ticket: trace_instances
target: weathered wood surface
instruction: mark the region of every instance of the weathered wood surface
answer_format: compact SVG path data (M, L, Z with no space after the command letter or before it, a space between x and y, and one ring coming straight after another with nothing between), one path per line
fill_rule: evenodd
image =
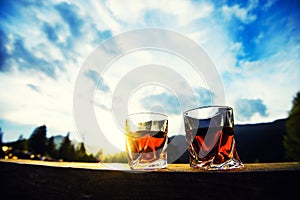
M108 170L112 171L117 170L132 172L128 166L128 164L122 163L91 163L69 162L53 162L49 161L27 160L0 160L2 162L24 164L38 165L47 166L57 167L72 168L80 168L98 170ZM271 171L294 170L300 170L300 162L281 162L277 163L246 163L244 168L239 170L223 171L217 171L218 172L242 172ZM194 169L189 167L189 164L169 164L166 169L151 170L151 172L203 172L208 173L206 172L211 172L215 173L216 171L207 171L200 170Z
M9 199L122 199L230 199L284 199L295 196L299 198L300 163L269 163L245 164L245 168L241 170L225 171L201 171L192 169L186 164L169 164L168 168L154 171L140 172L130 170L126 164L107 164L103 165L98 163L71 163L17 160L0 160L0 176L1 184L0 195Z

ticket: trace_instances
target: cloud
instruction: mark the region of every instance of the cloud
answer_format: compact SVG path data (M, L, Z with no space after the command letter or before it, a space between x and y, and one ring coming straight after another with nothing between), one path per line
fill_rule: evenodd
M241 120L248 120L257 113L261 116L263 117L267 117L268 116L267 112L267 108L262 99L238 99L235 104L235 106L236 118L240 119Z
M252 22L256 20L257 16L254 14L253 13L253 9L257 8L258 4L258 0L252 0L248 1L248 3L249 4L244 7L239 6L241 5L236 4L232 6L228 6L226 5L222 6L222 12L225 18L225 19L230 20L234 17L239 20L243 23L247 24Z
M88 70L85 74L86 76L92 80L95 86L98 89L104 92L106 92L110 91L110 90L109 86L105 83L104 79L99 75L99 73L93 70Z
M180 104L176 96L164 93L161 94L153 95L142 98L141 102L145 109L152 110L153 112L153 109L159 109L159 108L169 114L177 114L177 115L181 114L180 105Z
M300 64L300 60L297 52L299 52L299 47L291 46L289 49L283 50L272 56L267 59L249 62L242 62L239 68L235 71L228 72L230 75L223 75L223 80L227 102L230 105L235 105L237 99L261 99L268 109L268 116L262 116L257 113L257 116L247 119L243 118L241 122L245 123L268 122L281 118L287 117L287 114L292 105L291 102L292 97L299 91L300 85L299 76L300 78L300 72L298 68ZM240 124L240 119L237 118Z
M180 100L176 95L180 95L178 94L174 95L173 94L164 92L162 93L152 95L148 93L148 95L142 98L141 98L140 102L145 109L149 110L154 109L158 109L163 110L167 113L173 115L181 115L184 110L181 109L193 108L192 105L196 106L195 105L193 101L194 99L192 98L196 97L198 107L203 106L212 105L214 94L209 90L205 88L201 87L195 89L195 93L193 94L179 94L183 97L181 103ZM152 92L154 92L153 89Z
M208 89L201 87L196 89L196 94L194 94L198 97L199 101L199 106L203 106L212 105L212 104L214 101L214 96L215 96L213 92Z
M43 72L49 76L54 78L56 77L55 66L56 65L52 64L45 60L41 58L37 57L29 50L25 47L23 38L18 38L14 43L14 49L12 53L14 61L18 63L18 65L21 70L28 69L32 69L39 70Z
M77 74L85 60L97 45L106 39L124 32L143 27L159 27L177 31L191 38L204 49L214 62L224 84L227 104L236 106L237 122L263 122L286 117L293 97L300 87L300 74L299 15L299 5L293 1L224 1L216 3L209 1L145 1L141 2L105 1L66 2L60 0L46 1L0 1L0 17L1 21L0 34L0 65L1 91L10 91L8 96L5 92L0 95L0 113L2 118L21 124L45 124L59 132L66 132L73 129L72 114L72 94ZM101 78L96 71L89 71L85 74L98 89L95 93L98 108L109 112L111 108L111 97L118 82L134 67L149 63L158 63L176 70L194 89L194 94L187 94L186 89L179 81L172 81L174 88L178 89L178 96L184 97L182 102L178 102L176 96L171 93L156 92L150 91L136 99L132 104L138 103L145 96L144 103L157 109L161 105L176 115L181 112L178 107L191 108L190 98L195 94L199 106L211 104L215 97L204 82L199 82L195 72L188 70L190 66L162 52L155 54L143 54L141 49L139 53L133 55L133 61L128 61L125 57L121 57L120 66L114 71L111 66ZM114 53L107 47L107 54ZM136 79L143 79L142 75Z
M8 8L13 8L13 10L4 10L6 21L3 21L0 33L1 47L1 71L6 71L6 72L17 69L23 71L27 70L34 71L38 71L42 72L48 76L54 78L57 76L57 70L63 70L64 68L61 62L56 58L59 58L57 51L53 45L46 42L42 34L43 32L40 26L40 22L36 16L36 11L43 5L37 5L28 3L23 5L21 2L15 2L12 4L8 4ZM53 30L51 34L48 25L48 35L53 34ZM25 5L26 9L20 9Z
M73 4L65 3L67 2L63 2L55 6L56 9L60 15L63 21L64 20L68 26L71 33L74 37L82 36L82 27L84 23L83 19L77 16L79 16L79 11L78 13L79 8Z
M38 124L34 125L25 124L12 122L13 121L5 120L0 118L0 128L2 129L3 135L3 141L15 141L20 136L24 137L25 138L29 138L30 136L30 135L34 129L34 128L38 126Z
M93 41L93 44L98 45L105 40L111 37L112 37L112 32L109 30L104 30L102 31L98 30L94 25L93 27L95 34Z
M42 30L46 33L48 40L55 43L59 38L57 34L57 31L55 31L59 28L51 26L49 23L45 22L44 21L42 28Z
M8 41L8 37L7 37L5 32L0 28L0 73L1 71L5 71L7 70L7 66L6 64L9 57L9 55L7 51L6 46Z
M37 125L46 124L52 134L66 133L68 131L74 132L75 128L72 118L72 84L67 80L65 76L60 77L60 76L54 79L39 72L33 73L29 71L16 71L10 74L4 73L0 74L1 82L6 84L0 84L0 91L10 91L9 94L5 92L0 93L0 115L3 120L11 121L12 123L19 124L36 126ZM7 130L7 132L14 134L13 130Z
M33 84L27 84L28 87L34 91L38 92L39 94L40 92L40 91L38 87L39 86L37 86Z
M156 26L160 27L164 26L171 27L178 26L183 27L188 25L195 20L206 18L210 15L213 10L213 5L205 1L198 2L188 1L184 1L176 0L171 2L165 1L154 0L147 1L142 2L132 1L124 3L123 1L107 1L106 5L111 12L113 17L120 23L123 25L131 27L134 26Z
M232 29L230 32L231 39L236 43L241 43L242 45L239 52L236 53L237 63L236 63L239 68L239 60L255 61L265 59L281 51L293 40L297 40L300 30L298 19L300 16L296 11L299 5L295 5L294 1L289 1L285 3L281 1L273 2L268 1L268 2L259 4L255 1L250 1L240 12L236 11L242 6L238 4L234 4L230 9L227 5L222 6L223 14L227 20L233 16L239 15L236 13L245 13L238 18L242 22L237 22L236 20L226 21L228 22L225 26ZM258 16L253 20L248 20L248 14ZM297 45L298 42L292 45Z

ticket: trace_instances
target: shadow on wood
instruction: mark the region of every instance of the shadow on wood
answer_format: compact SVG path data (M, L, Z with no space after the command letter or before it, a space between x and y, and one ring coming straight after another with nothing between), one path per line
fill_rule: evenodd
M85 169L60 167L55 167L14 163L8 162L0 162L1 196L11 199L183 199L254 199L261 198L283 199L294 196L298 196L298 182L300 177L299 162L296 169L271 170L269 169L264 170L252 171L250 166L247 171L227 172L198 172L194 173L187 171L173 171L139 172L131 173L123 171ZM251 167L255 170L255 164Z

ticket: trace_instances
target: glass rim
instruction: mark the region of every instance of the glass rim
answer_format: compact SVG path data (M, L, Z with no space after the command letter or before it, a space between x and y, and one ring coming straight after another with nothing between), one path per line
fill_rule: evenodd
M128 116L141 115L152 114L164 116L164 117L168 118L168 115L162 113L156 112L150 112L144 111L146 112L141 112L131 113L126 116L130 117Z
M183 114L185 114L192 111L200 109L211 108L226 108L232 110L234 109L230 106L222 105L210 105L208 106L202 106L190 109L183 112Z

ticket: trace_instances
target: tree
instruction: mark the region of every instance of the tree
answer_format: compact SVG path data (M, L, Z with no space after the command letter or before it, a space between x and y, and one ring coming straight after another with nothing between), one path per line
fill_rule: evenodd
M3 134L1 127L0 130L0 158L4 158L4 154L5 155L2 149L2 143L3 145L2 140L2 139L4 132Z
M296 96L293 100L293 105L286 122L286 130L287 134L284 136L283 143L285 150L285 156L289 159L291 159L295 161L300 161L300 92L298 92Z
M112 155L113 154L109 154L105 156L104 161L106 163L126 163L128 162L127 157L127 153L125 151L121 151L123 152L116 153Z
M85 161L87 155L86 154L86 150L83 142L81 142L76 150L75 156L76 155L75 161Z
M83 142L81 142L77 148L75 153L75 157L74 161L81 162L95 162L98 160L91 154L89 155L87 154L85 146Z
M65 137L61 144L59 149L58 152L58 157L64 160L65 161L73 161L74 159L75 153L75 149L73 144L71 144L71 142L69 138L69 134L71 133L68 133Z
M4 132L3 134L2 130L0 126L0 145L2 145L2 140L3 136Z
M86 150L83 142L82 141L79 145L78 152L82 154L82 155L86 155Z
M98 161L102 163L104 160L103 149L101 149L96 153L95 157Z
M23 135L20 135L18 140L16 141L15 145L14 149L15 148L20 151L24 151L28 150L28 142L24 137L23 139Z
M52 158L57 158L57 153L56 146L54 142L54 138L53 136L51 137L47 140L46 149L46 154Z
M46 142L47 140L46 135L47 129L45 125L44 125L35 129L30 137L28 141L29 148L29 152L30 151L35 154L40 154L42 157L45 153L46 149Z

